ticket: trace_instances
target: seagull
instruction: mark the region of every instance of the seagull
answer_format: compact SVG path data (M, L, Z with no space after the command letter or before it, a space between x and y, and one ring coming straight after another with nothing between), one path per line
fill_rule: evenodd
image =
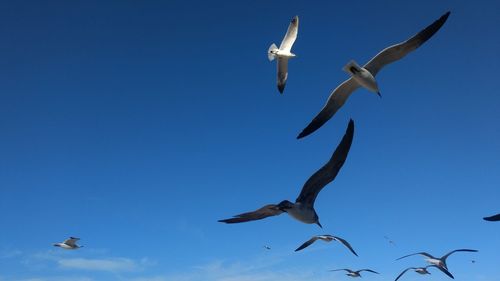
M417 273L424 275L427 274L432 274L426 269L430 267L435 267L439 269L447 275L453 279L454 279L453 275L446 270L435 265L427 265L429 266L421 267L410 267L406 269L399 274L395 280L396 281L405 273L409 270L413 270Z
M319 239L320 240L327 242L336 241L338 241L348 248L354 255L358 256L357 254L349 243L345 240L339 237L327 234L325 235L320 235L314 236L309 240L304 243L294 251L299 251L307 247L312 244Z
M401 257L396 260L398 260L414 255L422 255L426 257L427 257L426 261L431 264L437 266L438 268L448 270L447 264L446 263L446 259L452 254L456 252L478 252L477 250L469 249L459 249L451 251L450 252L439 258L433 256L425 252L420 252L411 254Z
M277 86L280 93L282 94L284 90L288 74L288 59L292 58L296 56L295 54L291 53L291 49L297 37L299 21L298 15L292 18L290 23L286 34L281 43L279 48L273 43L268 50L268 59L271 61L277 57Z
M385 236L384 237L387 241L388 239L388 243L394 245L392 246L396 246L393 240L392 241L389 237Z
M337 269L333 270L329 270L332 271L346 271L349 273L345 274L351 277L361 277L361 276L360 272L364 271L371 272L376 274L380 274L379 273L370 269L363 269L355 271L354 271L350 269Z
M363 87L381 96L375 77L382 68L387 65L402 58L419 47L435 34L442 26L446 21L451 12L447 12L437 20L411 38L405 41L386 48L379 53L361 68L354 60L350 62L343 68L351 77L338 86L330 95L327 102L319 113L296 138L300 139L312 133L318 129L330 119L344 104L350 95L359 87Z
M267 250L271 250L271 247L266 245L264 246L263 247Z
M483 219L487 221L500 221L500 214L496 214L498 215L494 215L489 217L484 217Z
M219 220L219 222L230 223L239 223L263 219L272 216L280 215L285 212L294 218L306 224L316 224L321 227L318 216L314 208L314 203L319 192L329 183L334 180L344 163L346 159L352 143L354 131L354 122L351 118L345 134L328 162L308 179L304 185L294 204L286 199L277 204L270 204L254 211L240 214L229 219Z
M84 247L76 244L76 241L80 240L80 238L70 237L71 238L67 239L61 243L54 243L53 246L60 247L64 249L71 250L72 250Z

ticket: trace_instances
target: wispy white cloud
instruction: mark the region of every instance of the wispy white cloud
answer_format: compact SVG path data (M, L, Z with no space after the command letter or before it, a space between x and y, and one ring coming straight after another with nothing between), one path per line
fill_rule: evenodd
M136 271L141 269L141 263L127 258L111 258L99 259L77 258L71 258L69 259L61 259L57 261L58 265L63 268L72 269L76 269L94 271L119 272L123 272Z

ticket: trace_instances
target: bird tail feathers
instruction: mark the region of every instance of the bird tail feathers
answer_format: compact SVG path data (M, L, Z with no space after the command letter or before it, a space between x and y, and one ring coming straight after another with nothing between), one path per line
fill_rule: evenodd
M278 49L278 47L274 43L269 47L268 52L268 58L271 62L272 61L275 59L276 55L275 53Z

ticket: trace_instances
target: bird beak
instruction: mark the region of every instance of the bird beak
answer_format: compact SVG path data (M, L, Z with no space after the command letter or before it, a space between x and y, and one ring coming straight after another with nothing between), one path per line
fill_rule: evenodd
M322 226L318 220L316 223L321 229L322 227Z

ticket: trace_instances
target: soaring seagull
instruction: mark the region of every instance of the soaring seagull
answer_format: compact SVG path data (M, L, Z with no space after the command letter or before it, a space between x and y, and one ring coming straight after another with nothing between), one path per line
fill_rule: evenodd
M500 214L496 214L498 215L494 215L489 217L484 217L483 219L487 221L500 221Z
M427 265L429 266L421 267L410 267L406 269L399 274L395 280L396 281L405 273L409 270L413 270L418 273L423 275L428 274L432 274L426 269L430 267L435 267L439 269L451 278L454 279L453 275L446 270L435 265Z
M469 249L458 249L456 250L450 251L450 252L439 258L433 256L425 252L420 252L411 254L401 257L396 260L399 260L410 256L417 255L422 255L426 257L427 257L426 261L431 264L437 266L438 268L448 270L447 264L446 263L446 259L452 254L456 252L478 252L477 250Z
M327 102L319 113L297 137L299 139L304 137L312 133L318 129L330 119L344 104L350 95L359 87L363 87L380 95L377 83L374 77L385 66L402 58L419 47L436 33L446 21L451 12L447 12L437 20L411 38L403 42L386 48L379 53L361 68L354 60L350 62L342 69L351 75L351 77L339 85L330 95Z
M379 273L370 269L363 269L355 271L354 271L350 269L337 269L333 270L329 270L332 271L345 271L349 273L345 274L351 277L361 277L361 276L360 272L364 271L371 272L376 274L380 274Z
M295 54L291 53L291 49L297 37L299 21L298 15L292 18L290 23L286 34L281 43L279 48L273 43L268 50L268 59L271 61L277 57L277 86L280 93L283 93L285 86L288 74L288 59L292 58L296 56Z
M299 251L307 247L315 242L315 241L320 240L327 242L335 241L339 241L341 243L351 251L354 255L358 256L357 254L349 243L345 240L337 236L327 234L325 235L320 235L314 236L299 247L294 251Z
M329 183L334 180L346 160L353 139L354 129L354 123L351 118L344 136L334 152L330 160L307 180L294 204L288 200L284 200L278 204L270 204L254 211L240 214L229 219L219 220L219 222L230 223L238 223L263 219L272 216L281 215L284 211L294 218L304 223L311 224L315 223L321 227L318 216L314 208L314 203L317 196L322 189Z
M53 246L60 247L64 249L72 250L84 247L76 244L77 241L81 239L79 238L73 237L69 237L71 238L67 239L61 243L54 243Z

